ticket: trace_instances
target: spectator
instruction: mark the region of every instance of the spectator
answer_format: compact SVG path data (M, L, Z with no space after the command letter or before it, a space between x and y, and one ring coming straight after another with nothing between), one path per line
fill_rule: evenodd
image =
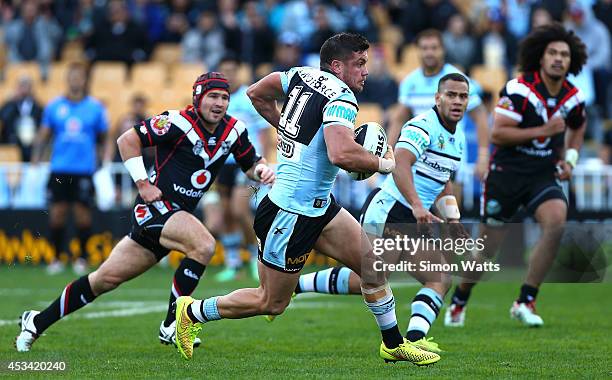
M485 32L480 39L478 51L481 55L479 61L489 66L500 66L505 67L510 77L511 77L513 67L516 62L517 41L512 34L507 31L503 15L499 9L493 8L488 11L487 16L488 25Z
M341 27L342 30L349 32L358 33L363 35L371 42L376 42L378 39L378 35L376 27L373 21L369 15L367 1L361 0L339 0L340 5L339 10L344 23Z
M191 12L190 5L188 0L172 0L170 3L170 10L165 22L165 30L161 40L170 43L180 43L182 40L185 33L189 30L191 23L188 15L193 15L193 12ZM195 17L194 19L193 25L195 25Z
M460 66L465 71L469 71L469 69L473 63L476 53L476 39L469 34L467 21L465 19L459 12L449 18L448 26L443 35L443 39L445 47L447 60L449 63Z
M368 76L365 82L363 91L357 95L357 100L361 103L376 103L380 105L383 110L388 110L392 105L396 103L398 90L398 85L389 72L384 59L384 54L382 50L378 49L370 49L370 60L368 63Z
M48 193L50 232L49 240L55 248L56 261L48 266L48 273L53 274L63 270L63 264L58 260L60 252L64 249L66 220L71 205L80 244L81 257L74 262L73 268L76 273L81 275L87 273L87 255L86 244L91 234L92 212L94 198L93 175L96 168L96 154L99 142L103 140L108 128L106 111L100 102L86 94L87 68L81 64L71 64L67 73L68 90L66 96L61 96L50 102L44 109L41 128L36 138L32 154L32 164L36 165L42 158L44 147L53 135L53 146L51 152L51 173L48 185Z
M128 5L129 13L131 14L134 21L136 23L146 30L147 37L150 42L154 44L162 38L164 33L165 15L162 5L158 2L150 0L129 0Z
M221 27L218 26L216 17L214 13L210 11L203 11L200 15L198 22L197 27L186 33L182 42L182 47L183 61L193 63L200 62L204 62L206 67L214 70L225 53L224 38L224 33Z
M141 61L146 60L149 50L149 45L146 36L145 30L140 26L130 19L127 7L121 0L111 0L108 5L108 11L107 18L95 25L93 33L87 41L87 54L90 59L94 61L120 61L129 64Z
M597 18L603 22L606 26L609 32L612 33L612 0L601 0L596 2L596 3L593 7L594 12Z
M446 27L451 16L459 12L450 0L422 0L405 2L401 9L399 20L404 33L404 41L408 43L413 42L419 32L428 29L444 30Z
M44 78L47 77L49 65L54 56L57 44L58 44L62 33L60 26L54 19L40 16L37 2L34 0L24 0L21 5L21 13L20 18L12 21L6 26L4 39L8 50L8 58L9 62L16 63L27 61L37 61L41 66L41 70Z
M315 16L313 12L318 4L318 0L293 0L286 3L283 16L284 16L282 24L279 33L290 32L299 36L302 41L308 41L316 29L313 16Z
M318 5L314 11L314 15L315 31L309 40L305 47L306 53L315 54L318 58L320 49L323 44L327 39L335 34L335 33L330 23L328 9L322 5Z
M19 79L16 91L15 96L1 107L0 112L0 120L2 124L1 133L1 143L17 144L21 150L22 160L26 162L30 161L32 145L42 117L42 108L39 103L34 97L32 89L32 78L25 76Z
M531 29L533 29L542 26L551 24L553 21L552 15L550 13L546 8L538 7L533 10L531 17Z
M574 31L579 38L584 42L587 47L588 59L586 66L592 70L595 87L595 99L600 111L604 117L607 117L608 100L607 99L608 85L610 82L611 58L612 60L611 49L610 33L604 24L599 20L595 18L590 8L581 5L580 2L575 2L570 7L570 17L566 25L567 28Z
M284 18L285 7L285 3L279 0L264 0L264 5L267 16L267 23L272 29L276 33L280 33L280 32Z
M301 65L301 53L300 40L299 36L291 32L285 32L280 35L276 45L272 72L273 71L286 71L293 67Z
M275 34L268 26L265 18L256 1L248 1L244 6L246 20L242 32L242 60L249 63L255 68L260 64L266 62L271 62L274 54L274 44Z
M238 14L238 4L237 0L217 0L218 14L214 15L217 17L225 35L224 44L225 48L237 54L241 51L241 43L242 35L240 25L237 14Z

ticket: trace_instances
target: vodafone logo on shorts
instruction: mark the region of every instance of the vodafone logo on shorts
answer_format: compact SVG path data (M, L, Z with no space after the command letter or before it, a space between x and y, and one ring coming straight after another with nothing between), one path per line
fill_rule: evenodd
M208 185L211 179L211 173L207 170L203 169L197 171L192 174L191 179L191 183L194 188L198 189L202 189Z

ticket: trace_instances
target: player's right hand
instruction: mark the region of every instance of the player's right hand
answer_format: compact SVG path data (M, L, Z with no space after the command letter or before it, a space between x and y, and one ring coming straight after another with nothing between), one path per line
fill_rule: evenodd
M425 209L421 206L415 206L417 207L413 207L412 212L414 216L417 221L417 223L441 223L444 221L443 220L434 215L428 210Z
M157 201L161 200L163 195L160 189L156 186L152 184L147 180L139 180L136 184L140 195L144 202L148 204Z
M565 131L566 124L564 119L560 117L554 117L544 124L543 133L544 131L544 137L550 137L563 132Z
M390 173L394 170L395 166L395 159L392 147L389 145L387 145L387 151L384 156L379 158L379 168L378 172L381 173L386 174Z

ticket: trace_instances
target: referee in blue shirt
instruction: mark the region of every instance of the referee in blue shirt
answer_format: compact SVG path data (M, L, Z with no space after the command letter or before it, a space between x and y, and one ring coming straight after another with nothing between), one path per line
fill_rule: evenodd
M65 230L67 215L71 204L81 250L81 257L72 265L77 274L87 273L87 260L86 243L91 234L91 209L94 205L94 188L92 178L96 168L98 145L105 141L108 124L105 108L99 101L87 95L87 67L80 63L74 63L69 66L67 73L68 93L64 96L60 96L49 103L43 112L42 125L33 151L32 164L38 163L49 140L53 137L51 156L51 170L47 195L50 219L50 238L58 257L65 244ZM64 270L57 256L55 262L49 266L48 272L52 274Z

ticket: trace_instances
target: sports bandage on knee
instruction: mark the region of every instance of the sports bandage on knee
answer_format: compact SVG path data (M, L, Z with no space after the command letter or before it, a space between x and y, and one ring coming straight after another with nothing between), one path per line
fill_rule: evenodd
M445 195L439 199L436 203L436 207L443 218L449 220L449 219L460 220L460 213L458 205L456 198L452 195Z
M579 156L579 152L575 149L571 148L566 150L564 158L565 162L567 162L572 168L572 170L576 166Z
M388 283L385 283L385 284L379 287L375 288L369 288L367 289L362 286L361 285L361 290L363 294L369 294L367 295L375 294L383 290L384 290L386 294L392 294L391 290Z
M143 158L142 156L133 157L128 159L129 160L124 161L124 165L128 171L132 178L134 182L141 180L148 180L148 175L144 165Z

